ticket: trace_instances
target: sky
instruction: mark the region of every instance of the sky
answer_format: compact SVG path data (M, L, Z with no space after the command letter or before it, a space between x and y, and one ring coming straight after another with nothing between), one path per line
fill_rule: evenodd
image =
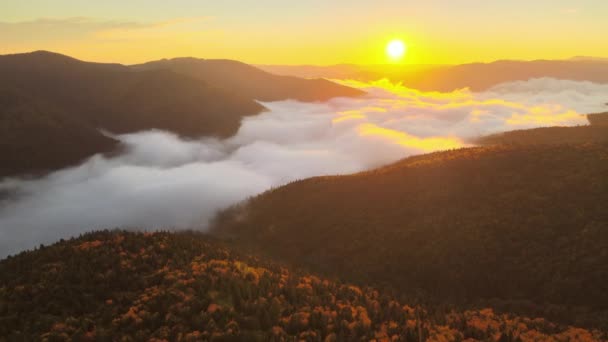
M24 52L43 49L67 54L81 59L106 62L137 63L155 59L185 56L235 59L254 64L304 64L327 65L344 63L363 64L403 63L408 64L455 64L473 62L486 62L501 59L562 59L577 56L608 57L608 46L605 42L605 34L608 30L608 1L602 0L509 0L438 0L416 1L405 0L295 1L273 0L175 0L171 1L149 0L114 0L94 1L72 0L0 0L0 54ZM401 39L408 45L407 55L399 61L390 60L385 53L386 44L393 39Z

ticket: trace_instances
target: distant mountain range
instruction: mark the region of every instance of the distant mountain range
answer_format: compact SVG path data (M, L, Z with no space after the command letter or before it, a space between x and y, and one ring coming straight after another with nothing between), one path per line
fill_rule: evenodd
M573 144L596 143L608 144L608 113L587 114L587 118L591 125L576 126L572 127L542 127L533 129L509 131L476 138L470 142L479 145L497 145L501 144L514 145L536 145L559 144Z
M42 172L73 164L88 156L113 150L117 142L98 131L102 129L114 133L125 133L151 129L162 129L188 137L212 136L227 137L238 131L242 117L259 113L265 108L255 100L270 101L290 99L305 101L320 101L339 96L358 96L364 92L323 80L307 80L290 77L275 76L242 63L224 60L205 60L183 59L155 62L133 67L121 65L85 62L51 52L39 51L31 53L0 56L0 129L3 141L0 152L5 162L0 167L0 177Z
M153 70L164 69L173 71L180 74L189 76L224 89L228 89L242 96L262 101L275 101L291 99L308 102L315 101L324 101L334 97L343 96L351 97L363 95L362 91L333 83L324 79L306 79L290 76L278 76L241 62L229 60L210 60L191 58L178 58L167 60L163 60L132 66L136 70Z
M397 65L375 66L354 65L316 66L291 66L261 65L262 69L279 74L290 75L296 75L300 77L319 77L349 79L368 81L387 78L397 82L402 82L406 86L420 90L451 91L456 89L469 88L474 91L483 91L503 82L520 81L545 77L568 80L608 83L608 59L579 57L568 60L505 61L498 61L490 63L478 63L458 65Z

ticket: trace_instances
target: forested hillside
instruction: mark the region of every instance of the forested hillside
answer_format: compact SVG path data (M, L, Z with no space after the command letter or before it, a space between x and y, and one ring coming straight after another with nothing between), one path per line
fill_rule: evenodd
M604 126L608 125L608 112L606 112L602 113L588 114L587 117L591 125L600 126Z
M489 63L476 63L447 66L441 66L421 71L392 76L401 81L406 85L420 90L451 91L464 88L468 88L474 91L484 91L492 87L506 82L523 81L539 78L550 78L562 80L587 81L602 84L608 83L608 62L601 60L539 60L527 61L501 60Z
M28 252L0 261L0 340L17 341L117 341L289 341L293 340L312 341L422 341L603 341L606 333L558 325L539 318L534 319L495 313L491 309L460 311L416 305L406 297L399 298L370 287L360 287L299 272L253 257L235 253L218 242L196 233L135 233L101 231Z
M608 317L608 193L608 144L585 144L581 145L513 145L462 149L412 157L378 170L348 176L320 177L296 182L265 193L227 211L218 217L214 232L259 252L326 274L337 274L357 283L387 285L409 293L423 292L431 300L456 303L491 303L495 307L530 313L541 313L566 322L607 327Z
M228 137L239 129L242 117L259 113L265 108L253 100L213 86L200 81L165 70L135 72L129 68L118 64L104 64L84 62L61 55L43 51L32 53L0 56L0 132L5 133L0 151L4 160L0 169L0 177L40 173L76 164L86 157L112 150L115 142L98 131L102 129L115 133L127 133L150 129L162 129L188 137L211 136Z
M105 153L113 151L119 142L102 134L95 129L77 119L65 114L61 109L54 107L50 104L38 101L14 89L0 88L0 136L2 141L0 145L0 155L2 159L0 166L0 178L5 175L15 175L60 168L72 164L97 153Z
M174 58L176 59L154 61L143 64L132 66L134 70L168 70L206 82L256 100L265 101L277 101L290 99L304 101L324 101L336 97L354 97L364 95L363 91L334 83L324 79L305 79L289 76L281 76L272 74L250 65L241 62L229 60L186 58Z
M483 91L502 83L542 78L549 78L562 80L585 81L601 84L608 83L608 60L604 59L574 58L569 60L536 60L532 61L502 60L486 63L476 63L453 65L410 64L366 65L344 64L326 66L306 65L259 65L261 69L281 75L291 75L301 77L321 77L337 79L352 79L364 81L374 81L385 77L394 82L400 82L410 88L427 91L451 91L459 89L468 88L474 91Z
M264 108L251 99L194 79L165 70L135 72L124 65L84 62L63 55L42 51L32 53L0 56L0 71L3 76L0 80L0 85L6 88L17 89L34 100L49 103L74 119L79 119L95 128L105 129L117 133L124 133L153 128L169 130L187 136L213 135L229 136L238 129L241 117L259 113Z
M608 143L608 113L600 113L596 114L588 114L587 117L590 125L570 127L545 127L523 130L516 130L495 134L474 139L473 143L483 145L510 144L520 144L524 145L543 144L569 144L594 143Z

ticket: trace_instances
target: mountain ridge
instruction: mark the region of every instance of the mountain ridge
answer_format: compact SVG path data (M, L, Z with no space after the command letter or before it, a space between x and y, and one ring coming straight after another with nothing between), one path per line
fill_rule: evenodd
M608 61L603 59L555 60L538 59L529 61L517 60L499 60L491 62L479 62L454 65L407 65L409 64L381 66L351 65L319 66L297 66L261 65L260 67L266 70L286 75L296 75L302 77L323 77L349 79L364 81L375 81L379 79L386 78L394 82L399 82L407 87L425 91L443 91L447 92L467 88L473 91L485 91L498 84L507 82L524 81L536 78L552 78L566 80L595 82L604 84L608 82Z
M403 296L366 286L360 286L288 268L281 264L237 251L215 239L192 232L175 232L139 233L120 231L96 231L11 257L0 262L0 336L12 340L49 340L110 341L119 336L128 340L180 341L280 341L297 339L308 341L397 340L432 342L474 340L520 341L531 339L553 339L559 341L602 341L606 336L605 332L556 324L543 318L531 318L496 312L489 308L463 310L454 308L428 306L417 302L415 298Z
M0 108L0 131L5 132L6 143L1 147L0 151L11 163L0 168L0 177L17 176L34 176L60 168L74 165L97 153L107 153L118 146L116 141L103 135L99 130L120 134L155 129L166 130L188 138L197 138L205 136L224 138L234 135L238 130L243 117L259 114L266 108L244 91L224 88L231 85L221 82L222 74L239 84L235 71L228 70L234 67L263 75L269 89L286 87L283 77L271 75L240 62L232 61L221 70L214 70L214 78L206 80L160 67L140 68L118 64L87 62L49 51L36 51L32 53L4 55L0 56L0 96L6 105ZM317 100L344 94L363 94L354 89L324 81L326 89L318 88L318 83L287 77L289 84L296 83L297 87L290 88L289 94L303 93L301 100ZM49 120L44 117L45 108L49 108L48 114L55 123L51 133L34 128ZM254 79L241 88L258 89ZM56 147L48 141L56 141Z
M325 274L338 274L351 281L387 285L409 293L421 291L440 302L468 302L496 300L502 305L526 312L553 308L552 318L602 325L608 315L608 291L601 279L608 278L608 254L601 251L608 242L605 232L608 219L601 203L608 201L608 144L586 143L573 145L498 145L441 152L409 158L382 168L353 175L320 177L294 182L259 195L219 215L212 232L247 248ZM588 308L589 313L572 314L576 307ZM578 291L585 284L587 291Z
M165 59L132 66L136 70L167 69L182 74L191 76L210 83L219 85L224 88L229 89L260 101L277 101L290 99L308 102L313 101L325 101L331 98L340 96L353 97L364 95L363 91L336 84L323 79L300 79L295 77L274 75L255 67L238 61L223 59L201 59L188 57L184 58Z

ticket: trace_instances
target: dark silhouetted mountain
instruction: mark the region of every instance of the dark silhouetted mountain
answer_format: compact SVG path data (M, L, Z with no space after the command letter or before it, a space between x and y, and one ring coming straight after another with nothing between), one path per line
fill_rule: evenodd
M0 154L2 158L0 165L0 177L6 175L23 175L61 168L78 162L96 153L104 153L112 151L118 145L116 141L101 134L97 130L48 103L42 102L19 92L15 89L0 89L0 134L2 142L0 146Z
M366 287L361 287L292 270L254 256L237 253L216 241L195 233L158 233L150 234L102 231L58 243L0 261L0 339L10 341L273 341L560 341L604 341L607 336L604 332L558 325L541 318L532 319L495 312L491 309L461 311L415 304L413 299Z
M115 133L125 133L151 129L168 130L187 137L211 136L228 137L238 130L242 117L259 113L265 108L251 99L207 84L201 81L166 70L135 71L122 65L83 62L63 55L42 51L32 53L0 56L0 87L3 104L0 108L0 130L7 133L3 137L3 164L0 177L45 171L73 164L86 156L107 151L114 142L96 130L102 129ZM48 144L56 140L56 144Z
M454 302L493 301L517 311L542 312L555 318L608 326L608 218L608 145L587 143L582 145L493 146L455 150L408 158L395 164L374 171L345 176L321 177L298 181L260 195L221 214L214 228L216 234L232 239L244 246L322 273L339 275L350 281L390 285L409 293L424 291L431 299Z
M168 69L180 74L186 75L235 92L246 97L262 101L274 101L291 99L309 102L314 101L324 101L336 97L353 97L363 95L363 91L334 83L323 79L304 79L288 76L280 76L269 73L252 66L232 60L210 60L191 58L178 58L169 60L161 60L133 66L134 70L149 70Z
M596 114L587 114L590 125L570 127L545 127L532 129L511 131L495 134L473 139L473 143L481 145L514 144L521 144L525 145L538 144L572 144L595 143L608 143L608 113L600 113Z
M349 79L364 81L373 81L385 78L395 81L400 79L405 74L440 68L443 65L405 64L388 64L368 65L346 64L338 64L325 66L313 65L256 65L261 69L274 74L307 78Z
M333 77L369 81L387 78L396 82L401 82L408 87L426 91L451 91L456 89L469 88L474 91L482 91L504 82L521 81L537 78L550 78L579 81L589 81L599 83L608 83L608 60L602 59L573 59L569 60L504 61L498 61L490 63L477 63L458 65L391 65L387 66L347 65L341 65L321 67L307 66L260 66L266 70L286 75L294 75L306 77Z
M291 98L306 101L324 100L336 96L360 96L361 91L322 80L309 80L272 75L245 64L233 61L182 59L154 62L134 67L121 65L85 62L55 53L39 51L31 53L0 56L0 94L5 104L0 109L0 131L7 132L3 149L5 162L0 169L0 177L42 172L77 163L84 157L108 151L115 142L96 131L102 129L116 134L152 129L168 130L186 137L214 136L227 137L236 133L244 116L257 114L265 108L253 99L268 101ZM47 144L52 140L58 144Z
M501 83L516 81L524 81L536 78L551 78L578 81L587 81L599 83L608 83L608 62L602 61L576 61L539 60L535 61L499 61L491 63L477 63L443 67L404 75L400 78L406 86L422 90L452 91L456 89L469 88L473 91L483 91Z
M476 138L472 142L476 144L483 145L516 144L523 145L546 144L572 144L595 143L608 143L608 113L587 114L590 125L567 127L546 127L522 130L509 131Z
M3 76L0 84L5 87L14 87L34 98L50 103L73 116L85 120L98 128L106 129L116 133L122 133L155 128L168 130L187 136L211 135L228 136L237 131L242 116L256 114L264 108L250 99L218 88L197 80L165 70L160 70L136 72L129 68L121 65L83 62L66 56L47 52L33 52L35 53L0 56L0 72Z
M588 114L587 117L591 125L598 126L607 126L608 124L608 111L604 113Z

